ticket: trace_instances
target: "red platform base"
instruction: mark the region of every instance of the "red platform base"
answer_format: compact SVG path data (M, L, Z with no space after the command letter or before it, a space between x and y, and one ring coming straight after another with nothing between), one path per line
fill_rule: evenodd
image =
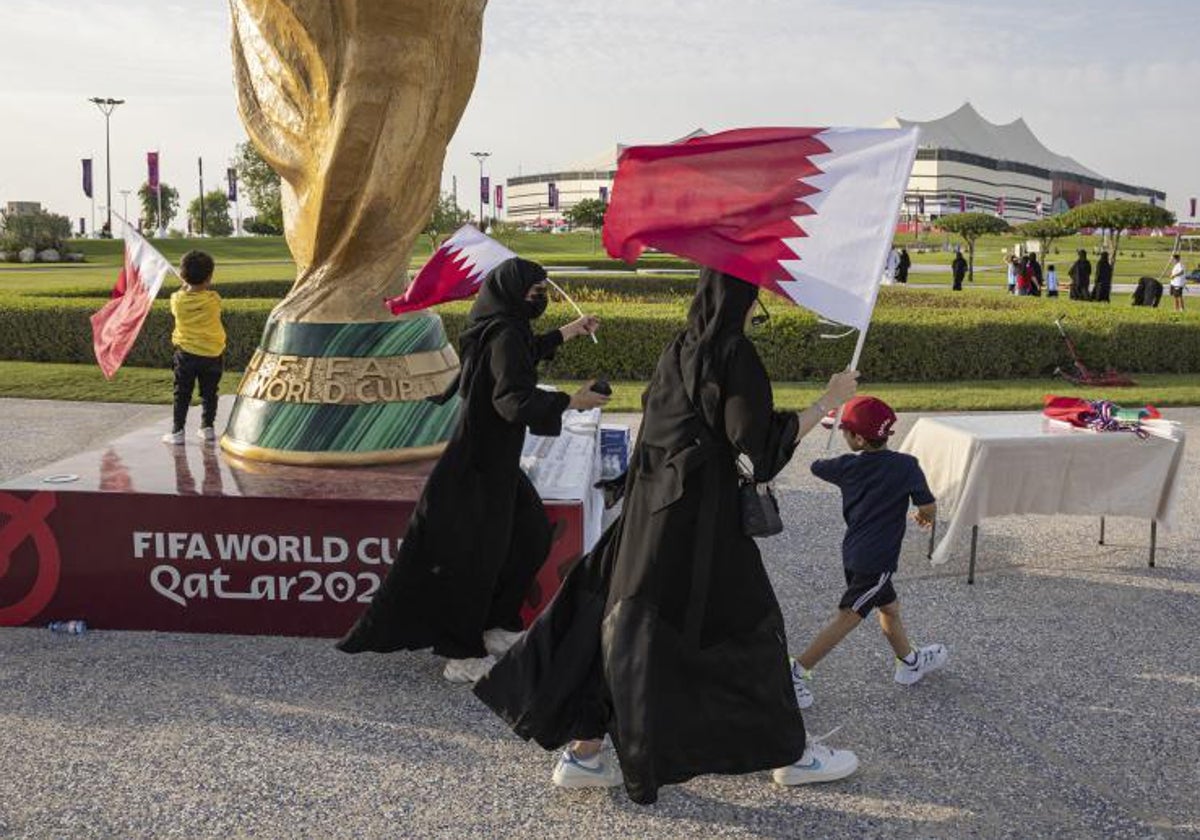
M162 431L144 428L95 451L80 454L0 486L0 626L42 625L55 620L83 619L96 629L144 630L335 637L343 634L360 614L389 570L432 463L338 470L267 465L235 459L213 445L190 440L186 446L170 446L158 440ZM528 596L523 616L530 621L555 593L565 569L583 553L583 504L554 502L546 504L557 531L551 553Z

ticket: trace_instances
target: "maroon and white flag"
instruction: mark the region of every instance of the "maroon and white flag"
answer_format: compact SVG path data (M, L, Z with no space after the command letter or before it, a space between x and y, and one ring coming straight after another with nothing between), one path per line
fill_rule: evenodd
M863 330L869 322L916 152L917 129L754 128L729 131L668 145L629 147L621 157L604 226L604 243L609 254L633 263L648 246L679 255L766 288L831 320Z
M501 263L517 255L471 225L465 225L443 243L421 270L402 295L384 301L394 315L424 309L441 303L468 298L476 293L489 272Z
M174 271L170 263L141 236L126 220L122 219L125 245L124 266L119 276L113 299L91 317L94 350L97 361L106 378L111 378L122 364L135 341L166 276Z

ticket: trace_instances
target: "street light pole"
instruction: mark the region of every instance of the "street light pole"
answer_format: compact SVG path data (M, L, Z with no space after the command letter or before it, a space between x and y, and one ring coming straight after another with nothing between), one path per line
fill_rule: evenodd
M478 151L470 153L478 160L480 173L479 180L480 195L479 196L479 223L481 232L485 228L484 217L484 200L483 181L484 161L490 156L491 152Z
M93 97L89 101L96 105L105 116L106 134L106 200L107 220L106 225L109 237L112 238L111 209L111 157L110 128L109 124L111 113L126 100L120 99Z
M127 189L119 190L124 200L124 221L127 225L129 221L128 204L128 200L131 190Z

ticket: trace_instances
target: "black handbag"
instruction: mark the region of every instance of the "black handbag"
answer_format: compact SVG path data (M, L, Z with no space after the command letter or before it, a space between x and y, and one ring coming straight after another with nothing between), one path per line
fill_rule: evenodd
M782 533L784 525L780 514L778 502L769 483L756 483L752 476L743 471L738 491L743 533L747 536L754 538L770 537Z

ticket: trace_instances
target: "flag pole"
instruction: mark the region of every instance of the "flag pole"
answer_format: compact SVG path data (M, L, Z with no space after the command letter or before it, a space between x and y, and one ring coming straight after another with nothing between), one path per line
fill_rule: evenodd
M571 297L557 284L547 276L546 282L562 295L575 310L581 318L587 317ZM592 340L594 344L598 344L598 340L593 333L589 333L589 336Z
M887 257L892 247L895 229L900 217L904 186L896 202L896 215L891 226L892 235L884 239L875 275L875 282L870 303L868 319L859 332L854 352L846 371L856 370L865 346L865 341L877 302L880 289L882 285L882 276ZM826 444L826 452L830 451L843 414L844 405L839 405ZM914 129L909 129L915 133L912 147L907 159L905 172L911 174L916 157L918 132Z

